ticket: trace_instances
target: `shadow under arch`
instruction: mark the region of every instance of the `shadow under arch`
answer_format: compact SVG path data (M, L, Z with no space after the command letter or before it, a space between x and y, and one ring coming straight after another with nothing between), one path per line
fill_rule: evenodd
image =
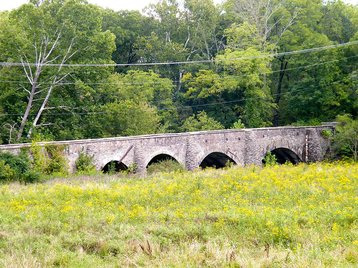
M115 161L111 161L105 165L102 169L103 174L104 173L117 172L124 171L128 170L128 167L122 162L117 161L113 160Z
M165 161L174 161L178 163L179 163L175 158L167 154L159 154L157 155L150 160L146 167L147 169L150 165L158 163Z
M213 167L219 169L219 168L223 168L229 165L229 164L233 164L236 165L236 162L231 158L225 154L220 152L215 152L211 153L204 158L199 166L204 169L208 167Z
M294 165L298 164L302 161L296 153L291 150L287 148L276 148L272 150L271 149L270 153L275 156L278 164L284 164L288 162L294 164ZM262 160L263 164L267 163L266 162L265 159ZM265 156L266 157L267 153Z

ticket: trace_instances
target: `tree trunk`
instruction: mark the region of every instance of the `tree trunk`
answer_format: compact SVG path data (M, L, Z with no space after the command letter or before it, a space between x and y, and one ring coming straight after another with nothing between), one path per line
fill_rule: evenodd
M26 124L32 107L33 102L36 92L37 88L37 84L39 76L40 76L41 70L39 67L36 71L36 73L33 81L32 82L32 86L30 94L29 94L27 106L20 125L16 141L19 142L21 138Z
M273 123L275 127L279 126L279 104L281 99L282 89L282 84L285 73L285 71L287 68L288 62L284 60L284 57L280 59L281 62L279 76L279 80L276 93L275 102L275 103L277 106L274 112L274 118Z

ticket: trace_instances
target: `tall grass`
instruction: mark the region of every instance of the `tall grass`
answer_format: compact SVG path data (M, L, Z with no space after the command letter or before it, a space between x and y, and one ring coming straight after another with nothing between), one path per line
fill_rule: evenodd
M181 164L174 160L165 160L149 165L147 169L147 172L149 175L159 173L168 172L183 171L184 169L184 168Z
M11 267L104 267L140 266L161 267L195 267L199 266L220 267L338 267L347 267L357 265L358 258L357 215L358 164L339 163L335 164L315 164L311 165L234 168L223 170L209 170L192 172L162 173L143 179L111 178L104 177L78 181L66 179L32 185L10 184L0 186L0 266Z

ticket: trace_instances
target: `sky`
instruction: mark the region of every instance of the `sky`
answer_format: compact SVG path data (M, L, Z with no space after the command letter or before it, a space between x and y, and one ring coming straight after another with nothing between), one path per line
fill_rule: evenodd
M101 6L106 8L110 8L117 11L126 9L131 10L141 10L148 5L148 4L157 2L159 0L89 0L90 3L93 3ZM0 0L0 10L10 10L16 8L25 3L29 1L27 0ZM358 0L344 0L345 2L354 4L358 4ZM214 0L215 2L219 3L222 1L220 0Z

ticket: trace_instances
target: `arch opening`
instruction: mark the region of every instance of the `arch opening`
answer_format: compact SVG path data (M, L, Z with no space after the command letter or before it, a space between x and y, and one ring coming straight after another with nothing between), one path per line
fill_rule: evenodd
M281 165L281 164L290 163L295 165L300 163L301 162L302 162L298 155L296 153L289 149L285 148L277 148L271 151L270 150L271 155L275 156L276 160L277 163ZM266 159L267 153L262 161L263 164L266 164Z
M151 160L146 167L147 169L148 174L152 174L160 172L172 172L178 170L182 170L183 166L173 157L167 154L159 154L151 159Z
M223 153L218 152L214 152L212 153L211 153L205 157L199 166L204 169L208 167L218 168L217 169L223 168L231 164L236 165L236 162L231 158L225 154Z
M151 165L165 161L173 161L178 163L178 161L173 157L167 154L160 154L152 158L150 162L148 163L147 168Z
M105 173L117 173L123 171L127 171L128 169L128 168L123 162L115 161L111 161L105 165L102 169L102 172Z

